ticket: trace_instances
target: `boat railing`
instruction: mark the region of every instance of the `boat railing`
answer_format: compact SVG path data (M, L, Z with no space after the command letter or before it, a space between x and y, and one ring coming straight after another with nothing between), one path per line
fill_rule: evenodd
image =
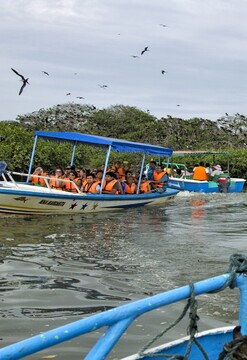
M46 175L47 176L39 175L29 175L25 173L19 172L14 172L6 171L1 174L1 175L5 183L8 183L10 180L16 188L19 188L19 183L15 180L13 176L18 176L26 178L29 181L31 181L33 176L35 176L35 178L42 179L43 179L45 183L45 187L46 187L52 191L53 189L50 185L49 183L51 179L50 176ZM77 193L82 194L82 192L74 181L67 179L60 179L58 180L64 183L71 183L75 189ZM32 184L28 183L29 184L31 185Z
M187 285L169 291L127 304L112 309L71 323L40 334L1 349L0 350L0 359L19 359L35 353L50 347L84 334L92 332L104 327L107 327L106 331L99 339L91 350L84 358L87 360L103 360L107 356L126 330L133 322L137 318L146 313L164 306L186 299L191 299L191 285ZM247 322L246 324L247 312L246 300L247 292L247 280L246 273L238 274L237 273L235 279L231 278L232 273L228 273L198 282L193 284L194 296L212 292L216 292L224 289L228 286L232 287L232 281L240 289L240 300L239 325L241 325L243 334L247 334Z

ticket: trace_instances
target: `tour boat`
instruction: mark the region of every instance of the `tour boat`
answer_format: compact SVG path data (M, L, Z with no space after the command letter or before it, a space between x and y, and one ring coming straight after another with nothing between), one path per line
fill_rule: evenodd
M215 159L216 157L225 155L227 158L227 168L217 179L198 181L200 180L193 180L193 176L179 176L181 177L171 175L169 178L168 184L170 188L175 189L182 191L196 192L207 193L238 193L243 191L244 185L246 180L242 178L231 177L229 173L229 154L220 152L194 151L173 151L173 158L178 157L187 157L196 156L202 158L209 155L213 158L214 164L216 164ZM186 171L186 164L178 164L181 171ZM173 167L173 162L171 162L171 167Z
M77 187L77 192L75 193L53 189L49 186L49 176L37 176L44 179L46 186L35 186L30 183L32 173L32 169L36 146L38 139L73 142L73 149L71 157L71 165L73 165L77 144L81 143L99 147L106 149L106 156L102 182L103 184L109 161L111 151L127 153L139 153L143 154L142 161L140 168L142 174L146 155L166 157L168 162L173 151L169 148L124 140L71 132L53 132L35 131L34 143L30 161L28 174L7 171L5 162L1 162L0 174L2 178L0 182L0 212L6 213L30 215L49 214L72 214L77 213L81 214L91 212L95 213L97 212L123 210L138 207L156 205L160 205L166 202L177 194L179 190L168 188L162 192L156 191L139 195L138 191L134 194L128 195L102 194L102 186L99 194L83 193ZM15 180L15 176L20 176L25 177L26 182L19 182ZM141 176L138 185L138 189L140 188Z
M121 360L135 360L139 359L150 360L155 358L164 359L212 360L221 359L247 359L247 353L247 257L240 254L235 254L230 257L230 265L228 273L220 275L174 289L136 301L102 312L36 335L32 337L7 346L0 349L0 360L15 360L20 359L79 336L95 331L99 338L90 351L83 352L83 348L88 349L87 342L81 338L80 345L82 355L85 360L104 360L133 322L139 317L158 308L187 299L187 304L183 307L181 316L170 324L166 322L164 310L164 330L153 333L150 341L139 349L137 353ZM208 294L222 291L230 286L232 292L236 286L240 292L239 317L237 326L230 326L198 332L199 317L197 313L197 295ZM188 336L156 347L151 347L155 340L159 339L180 321L186 313L188 318ZM99 329L106 328L102 334ZM53 358L48 356L40 356L44 358ZM118 355L116 359L122 359Z

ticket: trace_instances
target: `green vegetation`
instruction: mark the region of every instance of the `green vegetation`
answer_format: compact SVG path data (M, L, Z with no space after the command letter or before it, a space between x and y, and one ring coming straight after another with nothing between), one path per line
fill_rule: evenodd
M34 139L33 135L35 130L60 131L74 131L97 135L113 137L170 147L174 150L189 150L226 151L230 152L230 172L232 176L247 177L247 146L246 142L247 130L247 118L237 113L231 117L227 115L215 121L199 118L194 118L185 120L169 116L158 119L147 112L142 111L134 107L119 105L101 110L89 105L70 104L58 105L48 109L42 109L36 112L17 117L16 121L9 122L5 121L0 121L0 159L6 161L10 170L22 171L26 172L29 164ZM57 143L54 147L54 141L39 141L34 162L34 166L40 165L50 172L56 165L66 166L70 161L72 146L67 143ZM99 167L104 163L105 151L81 144L77 149L75 161L76 166L91 167ZM118 159L130 161L134 163L139 159L139 155L123 154L114 154L111 161ZM221 157L216 160L225 168L227 164L227 157ZM212 157L203 159L212 163ZM178 163L184 160L177 158ZM194 162L201 160L192 158Z

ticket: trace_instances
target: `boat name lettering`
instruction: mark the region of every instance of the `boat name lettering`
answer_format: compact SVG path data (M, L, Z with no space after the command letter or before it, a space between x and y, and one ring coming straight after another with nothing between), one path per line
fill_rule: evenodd
M38 203L47 205L60 206L64 206L66 202L62 201L54 201L42 200Z

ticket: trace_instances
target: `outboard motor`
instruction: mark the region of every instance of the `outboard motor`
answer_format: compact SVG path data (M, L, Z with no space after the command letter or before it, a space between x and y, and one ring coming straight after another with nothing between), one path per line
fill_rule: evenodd
M220 175L217 181L218 183L218 189L220 193L227 193L230 185L230 177L228 176L222 176Z

